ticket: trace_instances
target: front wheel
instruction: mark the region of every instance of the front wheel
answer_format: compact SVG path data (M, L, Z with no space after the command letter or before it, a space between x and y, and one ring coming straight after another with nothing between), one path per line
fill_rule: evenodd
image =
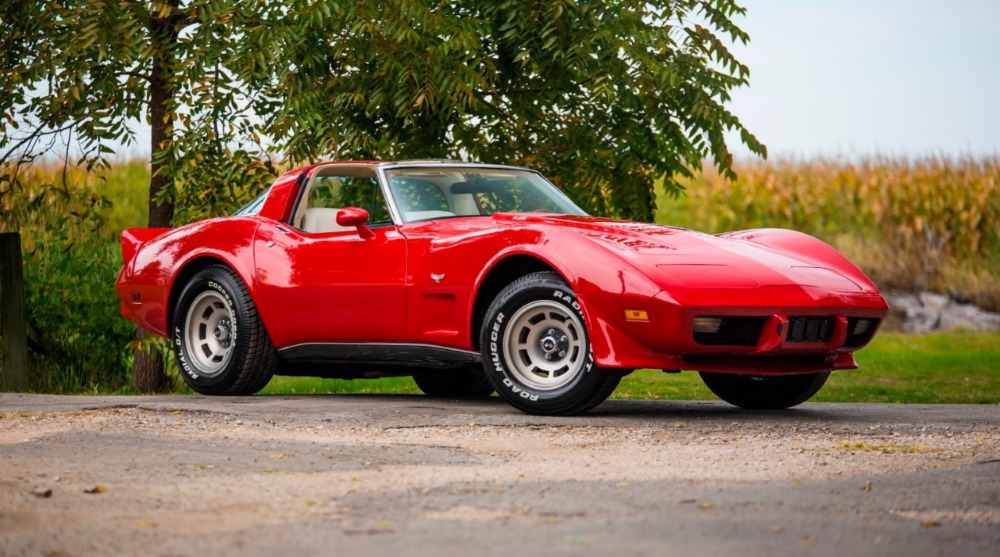
M581 309L574 293L558 274L540 271L515 280L502 291L487 310L480 338L485 371L497 392L510 404L527 413L550 415L568 415L581 413L604 401L616 388L621 378L619 371L600 368L595 365Z
M197 272L183 288L174 311L172 342L182 377L195 392L208 395L250 395L262 389L273 376L278 357L245 285L236 273L227 267L214 265Z
M700 372L701 377L708 388L721 399L736 406L746 409L784 409L803 403L817 393L829 377L830 372L781 376L761 376Z

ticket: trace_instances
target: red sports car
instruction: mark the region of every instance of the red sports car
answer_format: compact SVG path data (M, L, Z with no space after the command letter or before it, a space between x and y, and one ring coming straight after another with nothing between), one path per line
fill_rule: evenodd
M262 195L232 216L207 220L174 229L128 229L122 234L123 267L117 283L122 313L142 327L171 339L184 380L197 392L212 395L250 395L262 389L274 374L353 378L411 375L426 394L438 396L487 396L495 390L514 407L536 414L580 414L605 400L632 369L697 370L711 390L727 402L746 408L783 408L802 403L817 392L832 370L857 368L852 354L870 341L888 310L885 300L865 275L833 248L810 236L789 230L765 229L710 235L679 228L590 217L538 173L526 168L440 161L405 162L337 162L312 165L284 174Z

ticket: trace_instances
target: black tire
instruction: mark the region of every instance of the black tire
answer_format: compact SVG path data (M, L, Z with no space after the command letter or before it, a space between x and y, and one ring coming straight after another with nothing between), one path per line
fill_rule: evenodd
M436 397L459 398L482 398L489 397L494 391L493 387L488 378L478 369L474 370L458 369L459 370L438 371L418 373L413 376L415 382L422 392L429 396Z
M197 272L183 288L173 313L172 342L182 377L194 391L207 395L249 395L258 392L270 381L277 365L278 355L266 331L245 285L236 273L227 267L214 265Z
M485 372L500 396L513 406L527 413L546 415L570 415L585 412L607 399L617 386L622 375L618 370L604 369L595 365L581 309L574 293L558 274L550 272L538 272L519 278L503 289L487 310L481 332L481 347Z
M703 381L713 393L726 402L745 409L782 409L792 407L805 402L818 392L829 376L830 372L780 376L759 376L718 373L700 372Z

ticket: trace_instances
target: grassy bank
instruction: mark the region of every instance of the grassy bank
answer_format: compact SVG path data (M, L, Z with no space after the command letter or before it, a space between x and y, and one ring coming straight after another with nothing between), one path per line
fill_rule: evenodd
M861 367L857 370L835 372L813 401L838 402L931 403L949 404L954 403L1000 404L1000 334L962 333L951 334L909 335L888 333L878 335L870 346L855 355ZM665 374L657 370L640 370L624 378L612 399L702 400L715 398L695 373ZM419 390L410 378L392 378L373 380L343 380L277 377L263 390L264 394L420 394Z

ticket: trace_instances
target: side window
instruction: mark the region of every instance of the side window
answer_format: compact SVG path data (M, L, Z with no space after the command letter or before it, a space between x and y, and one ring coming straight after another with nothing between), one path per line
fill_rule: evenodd
M361 207L370 213L369 226L392 224L382 192L374 178L335 176L319 176L314 179L308 194L302 228L307 232L327 232L342 229L335 222L337 210L347 207Z

